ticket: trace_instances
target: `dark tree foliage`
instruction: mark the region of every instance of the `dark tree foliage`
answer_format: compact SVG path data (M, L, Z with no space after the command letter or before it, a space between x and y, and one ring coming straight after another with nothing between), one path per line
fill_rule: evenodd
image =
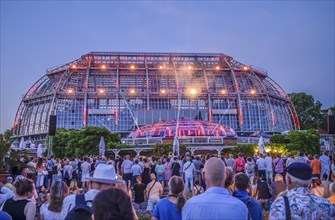
M295 108L299 118L301 130L316 129L318 128L322 121L322 117L321 108L322 104L318 101L315 101L312 95L309 95L305 93L291 93L289 95Z

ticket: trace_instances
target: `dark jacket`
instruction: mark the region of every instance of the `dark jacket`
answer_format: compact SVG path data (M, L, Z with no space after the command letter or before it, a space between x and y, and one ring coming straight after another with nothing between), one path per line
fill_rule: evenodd
M258 201L256 201L253 197L249 196L247 191L242 191L236 190L238 191L234 191L233 196L239 199L247 206L248 210L248 219L257 220L263 220L262 208Z

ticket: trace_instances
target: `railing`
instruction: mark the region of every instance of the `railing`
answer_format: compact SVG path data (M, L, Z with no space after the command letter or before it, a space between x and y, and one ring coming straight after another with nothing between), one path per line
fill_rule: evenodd
M124 144L133 145L154 145L158 143L162 143L163 142L163 138L161 137L148 137L144 138L125 138L120 141Z
M238 137L237 140L237 144L258 144L260 138L258 137ZM266 138L263 139L265 144L268 144L270 141L270 139Z

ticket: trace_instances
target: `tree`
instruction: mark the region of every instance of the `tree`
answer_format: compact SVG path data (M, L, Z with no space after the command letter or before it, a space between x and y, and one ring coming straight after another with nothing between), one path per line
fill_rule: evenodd
M291 93L289 95L298 115L300 123L301 130L316 129L317 129L320 124L321 124L322 118L321 108L322 104L318 101L315 101L312 95L309 95L305 93Z
M290 132L289 131L288 138L290 142L287 146L288 151L292 152L296 152L298 151L303 153L312 154L312 155L320 153L320 144L319 139L320 141L320 136L318 132L314 129L309 129L311 130L304 131L300 131L294 130Z
M171 152L173 147L172 144L163 144L159 143L157 144L153 147L153 151L155 155L156 156L160 157L164 155L168 155L170 151Z

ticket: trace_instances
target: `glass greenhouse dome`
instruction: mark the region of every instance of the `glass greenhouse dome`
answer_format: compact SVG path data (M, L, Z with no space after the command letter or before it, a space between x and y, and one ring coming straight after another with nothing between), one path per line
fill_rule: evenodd
M19 137L24 136L33 139L44 139L48 132L50 115L56 115L56 128L78 129L88 126L106 127L113 132L119 132L127 135L142 126L153 124L157 122L175 120L182 117L228 126L237 132L253 132L259 130L266 132L279 132L299 128L299 121L294 108L287 94L276 82L272 80L264 70L250 65L243 64L224 54L216 53L130 53L108 52L91 52L78 59L61 66L48 70L25 94L17 112L14 123L14 136Z

